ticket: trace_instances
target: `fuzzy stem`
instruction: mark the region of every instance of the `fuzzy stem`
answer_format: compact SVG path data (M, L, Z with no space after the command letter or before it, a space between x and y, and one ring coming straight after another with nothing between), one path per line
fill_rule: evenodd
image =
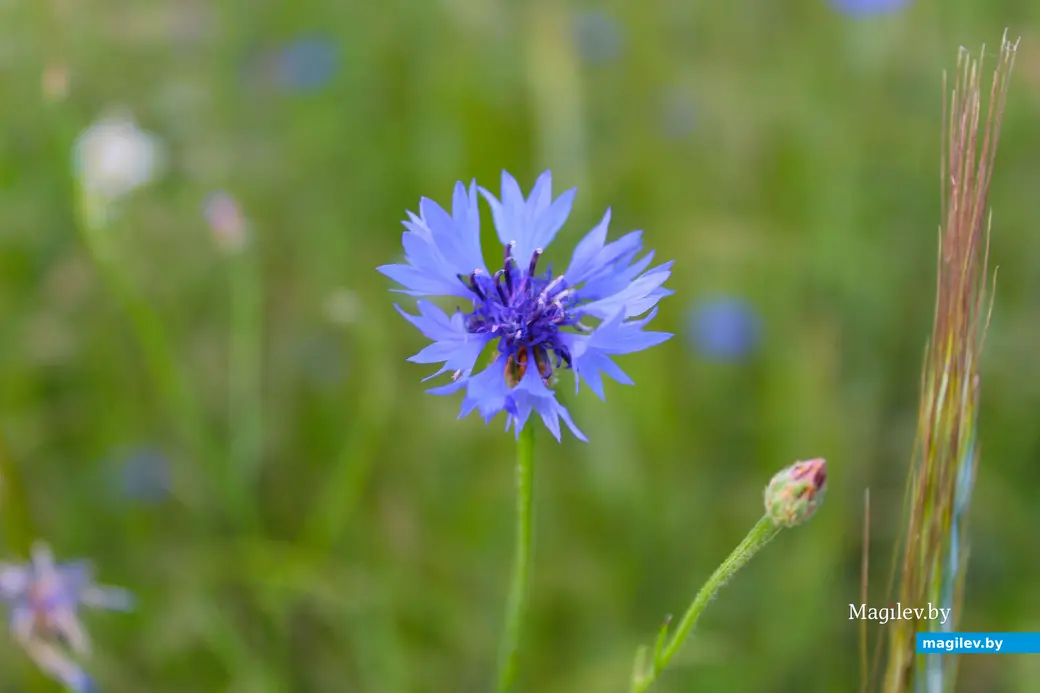
M783 529L774 523L768 516L763 516L750 531L744 539L712 574L699 591L668 642L653 658L651 668L644 672L638 668L634 675L631 688L632 693L643 693L651 687L660 673L678 653L702 612L725 584L759 551Z
M518 441L516 474L517 488L516 546L512 579L500 649L500 662L497 693L505 693L512 687L517 673L520 638L529 585L533 544L533 491L534 469L534 425L528 425L522 430Z

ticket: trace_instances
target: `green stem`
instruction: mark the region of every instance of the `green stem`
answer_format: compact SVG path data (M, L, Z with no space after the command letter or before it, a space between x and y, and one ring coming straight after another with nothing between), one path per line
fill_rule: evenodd
M781 528L773 523L767 515L760 519L743 540L713 573L699 591L667 644L661 644L663 639L659 639L659 648L654 654L649 668L644 671L642 666L637 665L632 681L631 692L642 693L648 690L656 680L661 671L666 667L679 651L705 607L712 601L722 587L760 550L780 532ZM645 655L645 650L641 650L637 660Z
M262 385L263 332L262 319L262 283L259 250L254 244L248 244L230 257L230 290L229 395L230 450L229 477L226 482L228 491L236 496L231 500L236 510L237 520L241 522L255 522L257 518L250 491L261 463L263 415L261 391Z
M26 559L30 557L31 546L36 537L29 510L28 497L19 469L5 445L2 437L0 437L0 515L3 523L8 551L17 555L19 559Z
M498 693L504 693L512 687L517 673L520 638L529 585L533 538L534 424L529 422L521 432L518 442L517 455L517 515L516 546L511 589L509 596L500 651L499 675L497 689Z

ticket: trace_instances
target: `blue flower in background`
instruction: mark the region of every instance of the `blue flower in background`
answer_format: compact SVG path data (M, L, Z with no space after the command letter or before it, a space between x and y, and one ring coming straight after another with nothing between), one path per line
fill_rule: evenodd
M850 15L861 16L891 12L901 9L909 5L911 0L830 0L831 4L836 10Z
M298 39L269 55L264 62L264 70L268 81L275 86L287 91L306 92L316 91L327 85L335 75L339 65L339 53L336 43L329 39L317 35Z
M120 459L123 492L129 498L146 502L157 502L166 498L170 490L170 467L169 460L161 451L151 448L133 449Z
M27 653L44 672L73 691L84 693L97 690L94 681L80 666L70 654L84 655L90 652L89 639L79 617L80 606L126 611L132 606L132 596L124 589L95 584L91 563L84 561L56 563L49 547L41 542L33 546L29 563L0 563L0 601L8 607L11 632Z
M380 266L378 270L404 287L402 292L413 296L450 295L472 302L465 313L460 307L450 316L429 301L418 300L418 317L396 309L433 343L408 360L418 363L444 363L429 379L451 371L452 383L429 390L441 396L465 389L460 418L477 409L486 422L503 410L518 437L532 412L537 412L558 441L561 417L577 438L587 440L556 398L554 369L566 368L574 371L576 392L582 379L603 400L603 373L622 384L633 382L609 357L642 350L668 340L670 333L642 331L655 315L657 302L674 292L662 287L670 275L671 261L646 271L653 258L653 251L636 260L642 249L642 231L634 231L606 244L610 213L577 244L566 272L539 271L540 258L569 215L576 190L569 190L553 200L550 172L542 173L526 200L516 180L503 171L501 201L484 188L479 190L490 206L504 258L502 268L489 273L482 255L476 183L455 185L451 215L432 200L421 198L418 217L410 211L403 239L406 264ZM487 346L497 341L491 364L475 373L477 360ZM600 320L595 327L585 324L584 319Z
M591 64L602 64L610 62L618 58L621 54L623 39L622 29L616 20L599 11L577 12L572 19L572 30L578 53L582 59Z
M704 357L714 360L737 360L747 355L757 347L760 330L758 314L750 304L743 300L732 298L716 298L701 302L690 311L688 330L689 336L695 347Z

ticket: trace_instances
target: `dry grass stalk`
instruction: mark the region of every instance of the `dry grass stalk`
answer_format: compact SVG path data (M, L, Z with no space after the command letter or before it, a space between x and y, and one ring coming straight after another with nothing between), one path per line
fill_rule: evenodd
M915 632L955 629L961 603L968 550L965 523L978 460L977 419L980 386L979 363L992 306L988 261L990 224L987 201L1008 87L1018 44L1009 42L1005 34L992 80L984 128L978 129L982 107L982 59L971 58L963 48L960 53L953 87L948 100L945 74L942 167L943 217L940 229L935 314L922 374L920 410L912 465L908 479L906 523L896 600L904 607L935 606L954 609L946 625L924 620L896 620L889 623L888 661L882 685L885 693L903 693L912 689L937 693L951 689L955 673L953 656L929 655L929 659L915 654Z

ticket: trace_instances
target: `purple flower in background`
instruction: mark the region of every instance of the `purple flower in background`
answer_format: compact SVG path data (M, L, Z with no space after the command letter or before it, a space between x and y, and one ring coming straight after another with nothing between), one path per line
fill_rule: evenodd
M87 655L91 649L89 639L79 619L80 606L128 611L132 604L132 595L123 589L95 584L91 563L84 560L57 564L48 546L37 542L33 547L29 563L0 563L0 601L8 607L11 632L27 653L44 672L74 691L81 693L96 690L94 682L71 655Z
M896 11L909 5L911 0L829 0L832 7L837 10L846 14L857 16L865 16Z
M433 343L408 360L418 363L444 363L430 378L450 372L452 382L429 391L443 396L465 388L460 418L477 409L486 422L502 411L507 412L507 431L512 424L517 437L532 412L537 412L556 439L560 441L560 418L580 440L586 440L554 393L556 369L574 370L576 392L582 379L603 400L603 374L625 385L633 382L609 357L639 351L668 340L670 333L642 331L655 315L657 302L673 292L662 287L670 275L671 261L646 271L653 258L653 251L636 260L643 248L640 230L606 243L610 212L577 244L567 269L561 274L539 269L542 255L568 217L576 190L569 190L553 200L551 173L542 173L526 200L516 180L503 171L501 200L482 187L480 192L489 204L503 252L501 269L489 272L482 253L476 183L455 185L451 214L426 197L420 201L420 216L410 213L403 239L406 264L385 265L377 269L404 287L403 293L415 296L445 295L467 300L469 310L458 309L450 316L429 301L418 300L419 316L398 311ZM478 359L489 345L497 342L490 365L476 372ZM587 325L586 319L599 320L596 326Z
M610 62L618 58L621 54L623 39L622 29L615 19L599 11L578 12L573 16L572 29L574 39L578 53L583 60L592 64L602 64Z
M745 301L734 298L714 298L702 302L690 310L688 328L689 337L700 354L706 358L714 360L737 360L747 355L755 349L758 343L760 330L759 318L753 307Z
M315 91L327 85L336 73L339 61L337 46L332 40L318 36L311 36L294 41L272 55L269 67L271 71L270 78L274 85L286 90L304 92Z

